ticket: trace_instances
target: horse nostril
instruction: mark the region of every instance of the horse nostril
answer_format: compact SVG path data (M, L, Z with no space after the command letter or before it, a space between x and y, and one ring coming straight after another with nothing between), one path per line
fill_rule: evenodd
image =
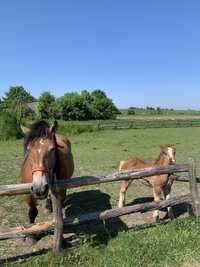
M30 189L31 191L32 193L33 191L33 187L32 185Z

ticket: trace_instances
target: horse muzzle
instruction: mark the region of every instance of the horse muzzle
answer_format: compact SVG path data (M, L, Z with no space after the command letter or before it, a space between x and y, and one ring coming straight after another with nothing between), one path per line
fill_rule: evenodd
M34 196L35 198L39 199L43 199L47 197L49 190L49 186L47 181L48 181L47 177L44 175L41 176L33 175L33 180L31 188L31 192Z
M175 165L176 164L176 160L172 159L170 159L169 165Z

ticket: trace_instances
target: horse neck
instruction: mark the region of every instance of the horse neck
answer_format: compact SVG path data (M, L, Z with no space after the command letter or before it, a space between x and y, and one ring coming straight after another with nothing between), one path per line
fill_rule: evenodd
M159 156L155 162L154 165L158 166L167 165L169 164L169 160L167 156L162 151Z

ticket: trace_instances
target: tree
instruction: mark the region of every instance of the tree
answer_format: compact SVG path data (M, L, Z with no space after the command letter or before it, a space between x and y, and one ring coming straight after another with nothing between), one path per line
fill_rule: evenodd
M65 95L61 97L56 100L56 108L55 106L56 113L55 111L57 118L59 118L65 120L88 120L90 115L90 111L88 103L82 96L77 93L66 93Z
M92 114L94 119L103 119L101 120L110 119L114 119L116 118L116 114L119 114L119 110L117 108L113 103L111 99L108 98L105 92L98 89L98 90L93 91L91 94L92 100L91 104Z
M98 90L93 91L91 94L86 90L85 90L80 93L82 94L74 93L67 93L61 97L56 100L55 109L54 113L57 119L70 120L80 120L103 119L108 119L115 118L117 113L119 112L113 103L111 99L107 98L105 92Z
M26 103L36 101L36 99L28 92L21 86L13 86L11 87L10 87L9 91L5 93L5 95L2 100L1 105L1 109L6 112L9 112L15 114L18 121L20 121L23 117L27 116L30 111L29 110L26 104Z
M55 102L55 98L50 92L46 91L44 92L43 92L39 98L37 109L38 114L41 119L46 119L53 118L55 117L54 110Z

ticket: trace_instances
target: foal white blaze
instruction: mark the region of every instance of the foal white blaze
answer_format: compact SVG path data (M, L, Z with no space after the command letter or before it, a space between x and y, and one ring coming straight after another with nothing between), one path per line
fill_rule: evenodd
M171 163L175 164L176 162L175 158L174 149L172 147L168 147L168 153Z

